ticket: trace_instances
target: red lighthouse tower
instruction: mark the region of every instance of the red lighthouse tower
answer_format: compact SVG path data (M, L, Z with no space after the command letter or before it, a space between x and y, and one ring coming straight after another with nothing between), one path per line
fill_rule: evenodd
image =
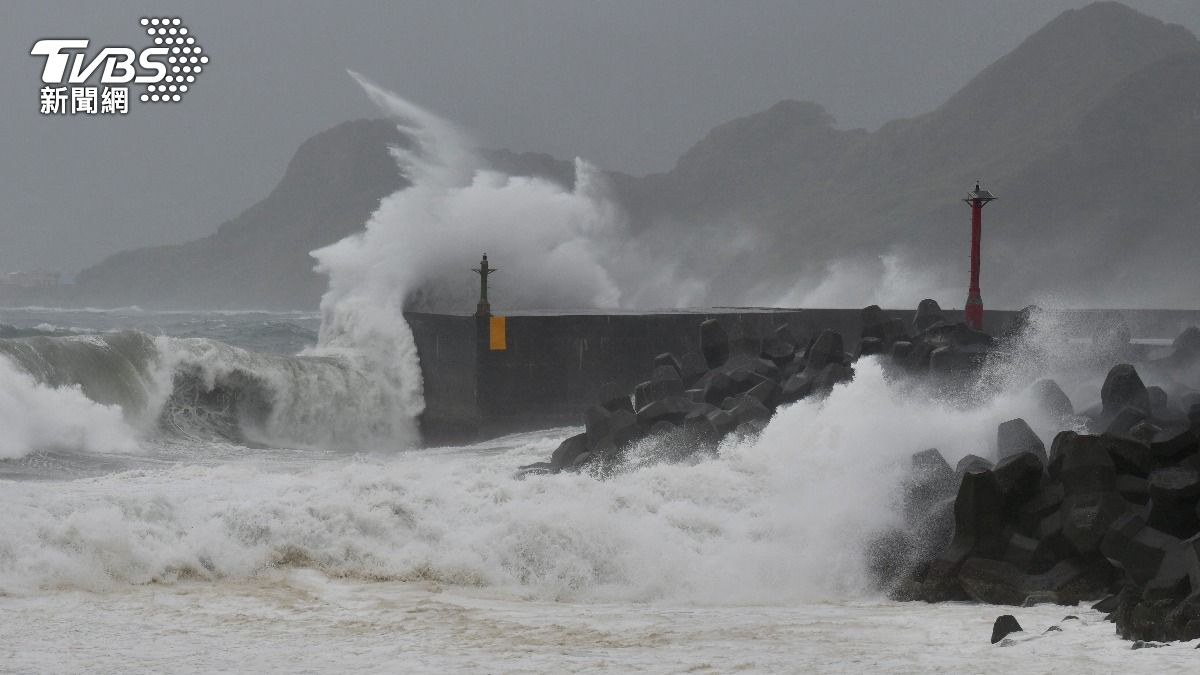
M978 182L973 190L964 201L972 208L972 230L970 284L965 311L966 324L976 330L982 330L983 306L979 284L980 268L980 248L982 217L982 210L985 205L998 198L990 192L980 188Z

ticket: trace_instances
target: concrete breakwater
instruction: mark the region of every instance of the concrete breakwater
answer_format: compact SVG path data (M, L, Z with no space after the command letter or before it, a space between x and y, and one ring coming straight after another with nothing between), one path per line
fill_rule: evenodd
M420 423L426 443L441 443L517 431L578 424L580 411L595 403L607 383L629 391L646 378L645 366L659 353L699 353L699 325L707 319L717 319L734 341L757 353L750 343L764 344L780 326L787 326L803 346L826 328L845 336L847 351L855 352L862 327L861 309L704 308L638 312L520 312L487 317L465 315L413 313L405 314L414 334L421 363L426 407ZM1188 326L1200 324L1200 310L1063 310L1056 313L1067 330L1063 339L1090 340L1098 331L1123 326L1134 341L1170 340ZM983 331L997 335L1014 319L1015 311L989 310L985 315ZM911 322L913 310L881 310L882 317ZM962 321L962 310L943 310L949 322Z

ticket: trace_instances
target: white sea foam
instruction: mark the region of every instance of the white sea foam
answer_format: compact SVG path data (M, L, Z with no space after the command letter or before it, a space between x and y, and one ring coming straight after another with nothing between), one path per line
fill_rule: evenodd
M837 388L825 402L800 402L781 411L758 439L726 446L718 457L686 464L661 464L621 473L604 482L576 473L514 480L515 466L547 457L559 437L543 435L458 450L410 452L388 459L322 462L297 473L248 464L124 473L58 485L51 491L31 482L8 485L0 498L0 588L13 594L48 587L106 588L188 577L245 579L282 565L313 566L335 576L415 580L495 588L521 597L594 600L774 603L871 596L860 553L871 536L893 523L895 492L912 451L939 446L952 462L967 452L990 454L997 422L1027 412L1016 398L964 412L910 400L886 384L881 366L866 359L855 382Z
M52 387L39 383L29 374L16 367L8 358L0 356L0 458L19 458L38 450L100 452L135 452L139 449L134 428L128 423L117 405L103 405L89 399L78 386Z

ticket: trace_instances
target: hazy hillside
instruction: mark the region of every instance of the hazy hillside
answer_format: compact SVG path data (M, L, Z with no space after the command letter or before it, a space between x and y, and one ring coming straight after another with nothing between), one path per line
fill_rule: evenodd
M346 122L317 135L302 144L290 162L280 183L266 198L219 227L213 235L187 244L141 249L119 253L77 275L81 301L105 304L136 304L184 307L314 307L324 288L324 280L312 272L313 261L307 252L358 231L383 197L401 187L403 179L387 147L405 142L393 123L382 120Z
M760 298L812 299L789 289L818 286L837 264L848 264L863 275L883 274L880 256L893 256L937 285L965 290L968 216L959 199L979 178L1002 199L986 212L984 296L989 306L1017 306L1048 295L1083 304L1197 306L1200 276L1189 272L1200 235L1190 198L1200 183L1200 45L1191 33L1107 1L1064 13L986 69L936 110L916 118L892 122L875 132L840 129L816 102L783 101L762 112L720 125L681 157L670 172L640 177L609 174L616 195L628 212L636 232L683 264L711 276L710 303L740 303L753 288ZM359 121L321 133L301 146L276 191L204 240L181 245L121 253L79 275L81 298L93 302L201 306L315 307L323 286L307 253L359 229L379 200L402 184L385 146L403 141L387 121ZM573 165L550 157L498 151L486 155L493 166L509 173L536 173L570 184ZM862 305L876 299L864 296L844 301ZM719 247L736 236L737 247Z

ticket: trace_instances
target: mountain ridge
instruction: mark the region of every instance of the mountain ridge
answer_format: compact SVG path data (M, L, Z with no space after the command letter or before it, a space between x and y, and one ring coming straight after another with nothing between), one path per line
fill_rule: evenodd
M791 285L818 283L832 261L846 259L877 266L881 256L896 254L950 288L966 275L960 193L980 178L1004 200L991 210L1001 225L986 234L986 263L1009 273L985 278L985 296L1015 307L1050 291L1082 297L1090 290L1119 302L1135 300L1130 289L1165 285L1159 304L1192 302L1200 283L1167 273L1186 262L1175 242L1190 235L1189 185L1200 179L1200 102L1192 92L1200 91L1200 43L1187 29L1143 15L1116 2L1100 2L1061 14L986 68L932 112L888 123L875 131L835 129L833 118L817 103L786 99L761 112L722 123L682 154L670 171L640 177L608 171L614 195L629 214L633 234L656 229L675 236L720 238L733 226L755 232L754 246L715 263L703 248L681 253L680 266L711 270L723 283L710 294L712 305L738 301L766 275L768 290L782 297ZM120 253L78 275L80 298L124 304L314 308L324 286L307 252L359 230L381 199L404 184L385 147L404 140L388 121L375 120L347 123L317 135L298 150L280 184L263 200L198 242ZM550 156L499 150L483 152L484 160L505 173L543 176L567 186L573 182L573 164ZM1106 272L1066 266L1078 259L1116 254L1130 261L1125 269ZM342 149L314 152L308 143L332 137ZM159 278L182 269L181 282Z

